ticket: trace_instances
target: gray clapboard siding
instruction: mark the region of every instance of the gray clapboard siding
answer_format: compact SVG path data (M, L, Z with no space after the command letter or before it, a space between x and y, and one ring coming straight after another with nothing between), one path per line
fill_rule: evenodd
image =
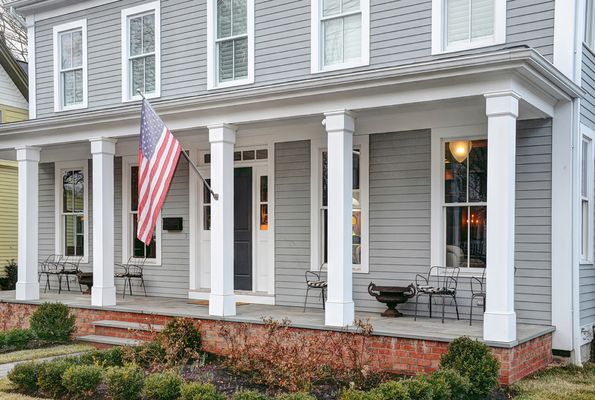
M303 305L305 293L304 282L304 272L310 269L310 204L311 200L310 191L310 141L275 143L275 282L276 304L281 305ZM313 294L313 300L310 304L314 305L317 301Z
M581 265L579 271L579 278L580 276L579 284L580 320L580 325L582 326L595 323L595 267L591 264L586 265Z
M88 26L88 110L94 110L118 106L121 102L121 10L144 2L140 0L123 0L36 22L36 33L37 117L53 115L53 26L85 18ZM255 0L255 86L310 79L310 34L311 1L279 0ZM162 62L161 77L162 99L206 94L206 1L186 0L161 0L161 52ZM431 49L431 12L432 0L372 0L370 12L370 65L358 70L366 70L432 60ZM507 4L507 44L467 52L476 53L512 46L523 45L535 48L551 61L553 50L554 0L509 0ZM336 71L327 74L348 74L354 70ZM62 113L77 113L81 110Z
M595 129L595 54L583 44L582 55L582 79L581 86L585 91L585 95L581 102L581 112L580 114L581 122L592 129Z

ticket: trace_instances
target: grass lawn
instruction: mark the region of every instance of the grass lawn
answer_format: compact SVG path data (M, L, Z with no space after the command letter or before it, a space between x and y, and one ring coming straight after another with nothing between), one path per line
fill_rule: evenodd
M8 393L12 390L12 386L7 377L0 380L0 400L41 400L40 398L32 397L14 393Z
M0 354L0 364L12 363L13 362L37 359L83 352L93 350L95 347L85 344L67 344L44 348L18 351L2 354Z
M511 392L515 395L514 400L591 400L595 399L595 363L588 363L582 368L570 365L568 366L554 366L546 369L530 377L524 379L511 386Z

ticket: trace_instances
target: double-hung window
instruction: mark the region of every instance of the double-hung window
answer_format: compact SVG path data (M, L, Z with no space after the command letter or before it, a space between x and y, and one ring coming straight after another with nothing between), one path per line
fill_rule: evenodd
M433 53L455 51L497 44L505 43L506 17L506 0L433 0L432 29L432 47Z
M208 54L210 58L208 70L209 88L222 87L249 83L253 83L254 0L208 0Z
M56 112L65 110L83 108L87 107L87 61L86 30L86 20L81 20L54 27L54 108Z
M139 91L147 97L158 97L160 92L160 2L153 2L122 11L123 58L122 62L123 74L123 84L122 89L123 101L140 99Z
M593 186L593 148L592 137L584 135L581 142L581 171L580 194L581 235L581 259L584 261L591 261L593 257L592 252L592 200L593 194L592 190Z
M369 64L369 0L312 0L312 72L316 72L360 66Z
M450 140L444 143L444 168L443 183L444 187L443 210L445 240L443 251L446 266L459 267L466 270L473 268L485 268L486 264L487 232L487 169L488 143L486 139L476 140Z
M64 256L80 258L84 263L88 258L88 212L87 207L88 201L87 174L86 161L79 162L57 163L55 176L56 184L56 245L55 252Z

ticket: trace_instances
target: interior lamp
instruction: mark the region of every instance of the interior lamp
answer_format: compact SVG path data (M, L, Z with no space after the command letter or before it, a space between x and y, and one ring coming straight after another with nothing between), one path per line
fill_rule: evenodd
M449 148L452 155L457 162L461 163L465 161L469 154L471 150L472 146L472 141L462 140L460 141L454 141L449 143Z

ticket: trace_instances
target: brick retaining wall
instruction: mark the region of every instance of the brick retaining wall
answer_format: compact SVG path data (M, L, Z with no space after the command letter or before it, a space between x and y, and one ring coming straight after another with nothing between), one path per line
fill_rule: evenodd
M441 355L446 352L448 343L439 341L373 335L368 342L368 350L373 359L377 360L375 367L388 372L411 375L429 373L438 368ZM552 361L552 333L544 335L530 340L512 348L491 348L501 364L500 382L505 385L513 383L549 365ZM111 336L150 340L151 332L131 332L110 328L94 327L92 323L99 320L108 320L132 322L154 325L165 325L172 317L168 316L82 308L71 308L76 317L77 335L100 334ZM29 316L37 306L28 304L4 303L0 304L0 330L27 326ZM219 332L221 324L239 324L236 322L196 319L196 324L203 337L203 346L206 351L221 354L225 348L225 342ZM291 328L300 335L322 335L335 334L326 330L318 330L299 328ZM250 335L255 337L263 332L263 324L250 324Z

